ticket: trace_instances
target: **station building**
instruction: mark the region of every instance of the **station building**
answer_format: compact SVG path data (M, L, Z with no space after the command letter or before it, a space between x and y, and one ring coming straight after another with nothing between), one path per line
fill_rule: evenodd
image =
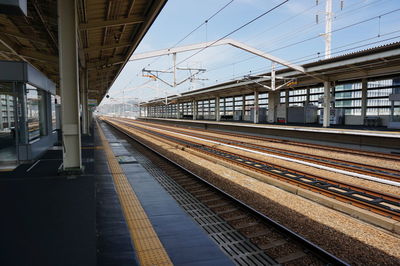
M267 123L313 125L317 126L323 123L323 115L325 98L324 91L324 83L320 80L327 80L330 84L330 117L329 126L358 126L400 128L400 85L399 42L388 45L324 60L317 61L303 65L304 69L318 79L308 76L299 74L288 68L277 70L275 74L283 80L293 79L294 80L274 91L265 88L271 85L271 72L259 75L260 78L250 78L228 82L180 94L141 103L141 117L225 121L237 121L257 123ZM277 86L285 82L278 79Z

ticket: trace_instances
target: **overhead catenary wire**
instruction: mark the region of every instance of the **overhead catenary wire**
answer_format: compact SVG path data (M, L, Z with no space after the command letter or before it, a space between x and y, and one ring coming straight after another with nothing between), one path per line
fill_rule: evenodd
M234 0L231 0L228 2L214 13L209 17L202 23L191 31L171 47L169 48L171 49L175 47L186 39L191 35L205 24L206 24L221 12L234 2ZM119 94L123 91L131 84L133 80L130 80L119 93ZM152 62L147 65L149 66L155 63L161 57L156 57ZM139 87L148 83L150 82L145 82L145 83L139 86Z
M363 21L353 24L349 25L347 25L345 27L337 29L331 32L337 31L343 29L348 28L352 26L356 26L357 24L361 24ZM347 44L346 46L365 41L366 40L361 40L350 44ZM364 22L378 18L376 17L381 17L381 15L374 17L369 19L365 21ZM343 50L336 53L338 53L351 49L355 49L358 47L351 47L353 48ZM318 57L314 57L301 61L306 61L311 60L314 58L320 58ZM311 57L316 54L312 54L308 56L303 56L301 59L305 57ZM187 58L178 63L179 64L180 64L189 59L189 58ZM192 57L201 52L201 51L198 52L193 55L189 57L191 58ZM395 10L391 11L387 13L392 13L397 11ZM367 40L377 38L375 37L371 37L373 38L368 38ZM386 40L382 40L377 42L375 43L377 43L385 41ZM340 46L336 48L341 48L345 46ZM364 46L371 45L370 43L369 43ZM313 38L316 38L321 36L317 36ZM203 49L202 50L209 48L207 47ZM363 46L365 45L361 46L359 47L365 47ZM282 48L280 47L280 49L284 49ZM206 22L205 25L207 25ZM383 36L382 34L381 36ZM236 64L235 62L234 64ZM209 70L208 72L210 72ZM303 41L304 43L304 40ZM179 45L179 42L178 43Z
M388 12L383 13L367 19L350 24L333 30L329 33L331 33L339 31L367 22L371 21L380 17L381 17L400 11L400 7L399 9L392 10ZM319 36L321 35L316 35L300 41L299 41L283 46L267 51L266 53L271 53L290 47L313 40L321 37ZM251 56L235 62L222 67L220 67L207 71L208 72L212 71L226 67L228 67L233 64L241 63L252 59L257 58L257 56Z
M208 22L214 18L231 4L235 1L233 0L231 0L228 2L214 13L209 17L202 22L201 24L196 27L186 35L169 48L170 49L174 48L185 40L195 32L205 25L207 26ZM149 66L155 63L161 56L160 56L158 57L157 57L150 63L147 65Z
M252 23L257 20L263 17L276 9L280 7L286 3L290 1L288 0L286 0L264 12L258 16L249 21L232 31L226 34L220 38L203 48L193 54L178 62L177 65L178 65L188 60L216 43L224 39L238 31Z
M337 47L331 50L333 51L356 44L371 40L396 33L400 32L400 30L396 30L391 32L390 32L376 36L350 43ZM300 57L294 59L290 59L290 61L296 64L300 63L304 63L308 61L320 58L320 56L316 56L316 54L320 54L324 51L319 51L319 52ZM363 45L357 46L342 50L332 53L333 54L338 54L367 46L380 43L385 42L399 38L400 36L395 36L397 37L390 38L369 43ZM265 70L265 68L261 68L259 69L255 69L249 70L252 72L261 70ZM278 66L277 69L281 69L285 67L282 66ZM210 72L216 70L218 69L213 69L206 72ZM245 71L247 72L240 72L244 74L245 74L249 72L250 71ZM239 78L240 75L235 76ZM308 58L311 57L313 58Z
M311 24L307 24L295 29L294 30L284 34L280 37L272 40L268 40L268 45L271 46L289 38L286 37L290 36L290 39L294 39L293 38L304 34L304 30L310 31L309 30L318 25L313 23ZM376 0L360 7L342 12L339 16L335 16L335 20L337 20L337 18L345 18L344 15L346 15L350 14L354 12L359 12L360 8L364 8L378 3L383 0ZM232 64L236 64L240 63L257 58L259 57L252 55L251 55L227 65L215 68L207 71L208 72L214 71L214 70L223 68L231 66ZM348 6L351 7L361 3L358 3ZM318 35L313 38L316 39L321 36L319 35ZM302 13L306 10L304 10L300 13ZM325 22L325 19L321 20ZM258 34L259 35L262 33Z
M357 49L376 44L393 40L398 39L400 38L400 35L398 35L393 37L382 40L377 41L365 44L338 51L332 53L332 55L347 52L352 50ZM244 75L249 73L250 71L252 74L256 74L265 73L265 68L262 68L258 69L253 69L249 71L237 73L239 74L234 77L234 79L220 79L223 81L235 80L237 78L242 78L243 76ZM311 58L304 60L293 61L296 63L296 64L309 61L314 59L318 59L320 57L313 57L315 58ZM397 30L387 34L384 34L387 35L395 33L400 32L400 30ZM282 66L281 66L276 69L277 70L283 69L286 67ZM349 44L349 45L357 43L357 42ZM345 46L343 46L339 48L343 48ZM380 35L383 36L385 36L384 35ZM230 76L225 76L228 77Z
M314 29L315 27L319 25L319 23L317 24L313 22L313 23L308 24L304 25L299 28L296 28L280 37L268 41L268 45L275 44L292 39L294 39L294 37L301 36L305 33L303 32L309 32L309 31ZM372 4L376 4L383 0L377 0L377 1L369 3L363 6L357 8L344 11L342 11L339 15L335 16L335 21L348 17L348 15L356 12L360 12L360 8L365 8L372 5ZM321 23L327 21L324 17L321 21ZM348 6L351 7L352 5ZM320 37L320 35L317 36Z
M304 35L304 30L309 31L319 24L311 23L312 24L307 24L286 33L279 37L272 40L268 40L268 45L275 44L280 42L290 37L289 39L293 39L295 37L300 35ZM354 12L359 12L360 9L370 6L384 0L376 0L360 7L353 9L348 10L341 12L339 16L335 16L335 20L338 20L338 18L344 18L344 15L350 14ZM302 14L317 6L313 4L313 6L302 11L297 15L294 16L279 23L274 26L267 29L256 35L258 36L272 29L276 26L283 24L288 21L289 21L300 14ZM236 64L257 58L259 57L252 55L225 66L214 68L218 69L231 66L232 64ZM362 4L362 3L356 3L348 6L347 8ZM226 50L221 52L222 53L226 53ZM213 69L206 72L214 71ZM255 38L251 38L247 40L254 39ZM321 20L325 22L325 19Z
M387 15L400 11L400 8L393 10L376 16L360 21L341 27L333 30L327 33L333 33L339 31L355 26L362 24ZM285 46L280 47L269 51L268 53L270 53L284 49L295 45L309 41L320 37L320 35L318 35L293 43L289 44Z
M171 48L173 48L180 44L181 43L186 39L192 34L204 25L208 25L206 24L217 15L231 4L235 1L233 0L231 0L222 7L198 26L185 36L173 45Z
M231 35L247 26L257 20L263 17L276 9L280 7L286 3L290 1L288 0L286 0L278 4L266 11L249 21L239 27L228 33L223 36L210 44L191 55L182 60L175 64L177 66L183 63L196 55L200 53L211 46L220 41L226 38ZM172 69L174 67L171 67L167 69L167 71Z

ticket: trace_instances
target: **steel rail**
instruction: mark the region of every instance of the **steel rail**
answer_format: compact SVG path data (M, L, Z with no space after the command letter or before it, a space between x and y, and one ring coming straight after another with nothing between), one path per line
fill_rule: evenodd
M263 174L266 174L287 182L312 191L317 192L344 202L351 203L356 206L393 219L400 221L400 199L395 196L376 192L366 188L351 185L325 178L298 171L289 170L283 167L271 163L258 160L235 153L223 150L213 147L206 146L192 141L182 139L128 124L127 126L143 132L163 138L196 150L206 154L210 156L230 162ZM397 209L390 207L395 205ZM122 122L114 122L117 123L124 123ZM364 199L369 198L370 200Z
M228 144L249 148L259 151L264 152L268 152L272 154L279 155L283 155L289 158L301 159L308 162L317 163L323 165L354 172L362 174L367 174L376 177L394 181L400 181L400 172L392 169L381 167L365 164L354 162L350 162L343 160L334 158L330 158L318 155L312 155L305 153L294 151L287 150L280 148L272 147L268 147L264 145L243 142L241 141L229 140L224 138L205 135L197 133L189 132L156 124L159 127L166 128L169 130L193 136L200 137L210 140L216 140L223 143ZM148 123L138 122L141 124L146 125L152 123ZM190 129L196 131L198 129Z
M396 162L400 162L400 155L384 153L380 152L374 152L364 151L347 148L341 148L324 145L307 143L296 141L279 139L267 137L250 135L250 134L233 133L225 131L208 129L206 130L196 128L196 130L214 133L218 134L222 134L235 137L241 137L251 139L278 143L304 147L309 148L321 149L327 151L331 151L351 154L352 155L358 155L378 158L392 160ZM183 128L188 128L186 127L177 125L173 125L176 127ZM158 125L162 123L156 123L152 123Z
M236 198L193 172L180 164L162 154L142 141L132 135L132 133L127 132L107 120L102 120L115 129L121 132L141 145L150 150L170 163L176 166L181 169L188 174L194 177L206 185L217 191L226 197L231 200L244 209L248 210L250 214L276 229L281 233L301 244L303 247L311 252L328 263L327 265L349 265L348 263L342 260L313 243L290 229L284 226L242 201Z

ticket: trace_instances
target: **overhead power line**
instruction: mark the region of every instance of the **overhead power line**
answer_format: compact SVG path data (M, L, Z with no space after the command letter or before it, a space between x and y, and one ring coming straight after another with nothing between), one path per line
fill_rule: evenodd
M173 48L175 47L182 42L192 34L204 25L206 24L223 10L231 4L234 0L232 0L226 4L222 7L216 12L208 18L202 23L194 29L184 37L172 46L171 48Z
M195 32L199 29L206 24L221 12L234 2L234 0L231 0L228 2L218 10L209 17L206 20L196 27L190 32L177 42L171 47L169 49L175 48L177 45L181 43ZM147 65L149 66L155 63L160 57L160 56L156 58L150 63Z
M339 31L348 28L367 22L399 11L400 9L397 9L390 11L361 21L359 21L355 23L347 25L337 29L331 31L331 33ZM320 35L316 35L309 38L283 46L281 46L278 48L268 51L268 53L271 53L277 51L303 43L312 40L319 38L320 38ZM235 62L225 66L215 68L207 71L208 72L214 71L223 68L228 67L233 64L236 64L244 62L258 57L254 56L250 56L243 59L236 61Z
M378 18L378 19L384 16L400 11L400 8L372 17L349 25L346 25L346 26L330 31L330 33L331 33L335 32L352 27L367 22L371 21ZM319 38L320 36L321 35L317 35L294 43L288 44L288 45L277 48L270 51L267 53L271 53L280 50L299 44L315 39Z
M378 44L384 42L393 41L400 38L400 35L398 35L393 37L360 45L337 51L332 53L332 55L340 54L342 53L351 51L357 49L363 48L369 46ZM253 74L265 73L265 68L262 68L258 69L251 69L253 70L238 73L234 78L234 79L239 78L246 74L250 72ZM296 64L303 63L312 60L321 58L318 56L314 56L316 57L305 59L303 59L304 57L302 57L292 60L290 60ZM333 50L337 50L338 48L342 48L346 46L352 45L360 42L372 39L373 38L369 38L364 40L352 43L338 47ZM396 30L386 34L380 36L388 35L400 32L400 30ZM280 66L275 69L278 70L286 68L283 66ZM304 56L309 57L315 55L316 54L311 54L313 55ZM232 80L232 77L231 79L227 79L220 79L222 80ZM301 59L303 60L298 60Z
M288 2L290 0L286 0L268 10L251 20L232 31L223 36L210 44L191 55L187 57L181 61L176 64L178 65L184 62L198 54L218 42L224 39L238 31L252 23L257 20L263 17L281 6Z

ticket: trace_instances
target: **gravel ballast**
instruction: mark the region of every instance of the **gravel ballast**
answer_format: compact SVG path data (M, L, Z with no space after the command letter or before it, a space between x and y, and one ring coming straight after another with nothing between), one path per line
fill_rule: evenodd
M398 264L400 257L400 241L399 236L385 231L313 202L277 188L223 166L217 164L210 160L206 160L185 151L183 147L147 135L137 131L135 135L165 155L175 160L189 169L238 198L256 208L277 221L295 231L339 257L351 263L358 264L381 265L393 265Z

